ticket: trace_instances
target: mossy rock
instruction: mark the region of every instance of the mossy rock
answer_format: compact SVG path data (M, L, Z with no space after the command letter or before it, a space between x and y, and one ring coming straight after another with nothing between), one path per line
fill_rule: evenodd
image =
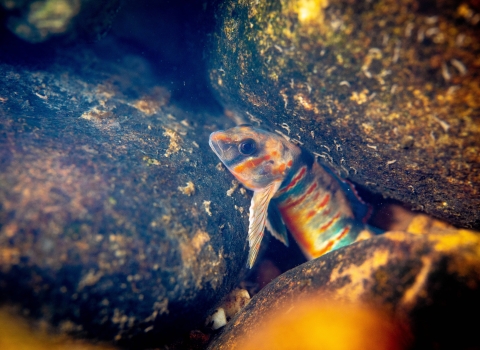
M340 174L369 189L462 227L480 229L480 171L480 81L478 21L480 10L475 2L382 1L350 1L282 0L271 2L251 1L218 1L216 9L217 28L213 35L208 59L210 79L220 99L246 122L271 128L302 144Z
M412 336L411 347L422 349L465 349L478 348L480 343L476 333L478 326L476 316L480 311L480 236L476 232L464 230L439 230L426 234L412 234L394 231L347 246L285 272L260 291L242 311L230 321L218 338L209 345L210 349L232 349L252 336L265 324L270 322L267 317L272 309L283 313L295 312L294 305L299 300L311 300L312 307L347 302L357 306L351 309L356 312L358 306L370 308L385 314L385 323L393 322L398 325L405 324ZM310 324L309 329L315 333L316 324ZM343 305L338 312L347 312Z
M146 61L111 40L90 48L77 47L73 50L58 49L47 62L40 56L36 65L0 63L0 179L0 302L19 305L22 313L46 323L62 332L142 347L152 346L204 323L208 310L238 283L247 256L248 196L237 191L230 192L232 177L222 168L208 145L208 135L213 130L228 127L217 112L200 109L188 110L169 98L171 94Z

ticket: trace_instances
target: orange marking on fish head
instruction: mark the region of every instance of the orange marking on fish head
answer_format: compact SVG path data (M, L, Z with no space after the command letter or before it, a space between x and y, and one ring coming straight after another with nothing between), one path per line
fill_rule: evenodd
M230 137L225 134L218 132L211 136L213 141L231 142L233 141L231 137Z
M286 167L285 163L283 163L278 166L279 167L273 168L272 169L272 173L276 175L284 175L285 173Z
M209 142L213 150L227 167L240 182L248 181L250 187L263 188L268 185L273 181L279 181L285 176L287 169L287 164L293 164L295 158L300 155L301 151L297 146L290 143L279 135L249 126L239 126L223 131L218 131L211 134ZM251 154L243 150L243 142L250 139L254 141L253 150Z
M250 172L258 166L262 164L264 162L270 160L270 156L269 155L265 155L265 156L252 159L248 159L242 163L238 165L233 168L233 172L240 174L241 173L245 173L245 175Z

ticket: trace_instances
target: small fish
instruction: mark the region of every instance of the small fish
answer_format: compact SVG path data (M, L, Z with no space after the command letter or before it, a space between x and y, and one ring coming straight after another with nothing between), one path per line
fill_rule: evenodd
M252 267L259 250L265 227L276 238L288 246L287 227L307 258L312 259L354 242L362 232L362 237L369 237L375 232L364 225L370 209L358 197L352 186L339 179L332 171L316 162L314 156L306 150L291 143L279 135L246 125L241 125L227 130L214 132L210 135L209 144L212 149L237 180L254 192L250 207L248 240L250 249L247 266Z

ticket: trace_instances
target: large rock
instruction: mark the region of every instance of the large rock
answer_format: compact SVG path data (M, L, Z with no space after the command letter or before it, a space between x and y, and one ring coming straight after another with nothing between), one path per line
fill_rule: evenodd
M61 331L140 347L157 345L168 338L203 323L209 309L238 283L240 272L244 269L248 245L246 241L249 198L238 191L230 191L232 178L221 166L207 144L210 131L229 126L219 120L216 109L191 111L170 100L170 93L146 61L110 40L88 49L77 47L68 52L64 49L53 52L48 61L39 54L35 66L9 64L14 58L3 55L0 61L0 246L0 302L20 305L23 313L46 322Z
M480 9L477 2L428 2L412 0L340 1L280 0L272 2L251 1L219 1L216 12L217 28L213 36L209 59L210 78L218 95L226 105L254 124L269 126L297 140L344 176L374 191L464 227L480 227L480 113L480 74L478 60L480 53L480 38L478 28Z
M335 330L341 327L341 316L345 313L345 327L351 328L352 318L358 320L360 329L368 328L378 315L384 314L385 323L382 328L387 324L399 325L404 324L411 335L411 348L426 349L471 349L480 347L477 331L479 324L477 316L480 311L480 236L475 232L464 230L439 230L426 234L411 234L393 231L337 250L285 272L260 291L241 312L231 320L219 337L209 345L209 349L225 349L244 348L240 344L261 338L264 344L270 344L268 339L257 337L264 331L263 335L272 334L270 326L276 322L272 317L272 309L276 312L273 316L282 318L283 322L277 326L282 327L297 316L299 322L308 328L303 333L310 333L313 339L323 333L322 345L330 335L316 328L323 324ZM305 307L296 308L299 300L311 304L311 311L328 318L317 318L318 322L306 322L312 316L305 312ZM355 343L362 344L368 341L360 331L355 338L347 338L351 345L342 348L354 348ZM357 317L359 307L373 310L371 317ZM285 343L297 333L284 332ZM353 304L350 314L345 302ZM336 311L331 309L328 305L340 305ZM375 334L368 335L375 338Z
M0 15L3 11L2 20L8 29L19 38L31 43L37 43L47 41L53 38L63 37L69 40L76 40L80 39L94 40L104 36L110 27L120 6L121 0L96 1L92 0L0 0Z

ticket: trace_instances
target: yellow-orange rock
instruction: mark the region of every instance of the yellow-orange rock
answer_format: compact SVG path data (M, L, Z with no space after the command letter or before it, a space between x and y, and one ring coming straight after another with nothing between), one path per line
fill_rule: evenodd
M393 350L406 349L410 338L407 330L394 322L381 312L373 308L337 303L326 302L322 297L316 296L292 303L289 308L275 309L266 316L267 321L254 330L253 333L238 339L238 343L233 344L232 349L274 349L278 350L295 349L354 350L382 350L386 349Z
M310 298L313 292L320 298L332 303L347 302L372 307L385 313L386 325L392 317L397 324L406 324L411 331L413 347L421 349L467 349L480 347L480 340L477 336L478 321L474 321L480 312L480 235L474 231L436 228L426 225L429 234L416 234L394 231L350 245L303 264L282 274L253 297L251 301L225 328L222 334L210 344L210 349L228 349L257 336L257 332L274 337L277 331L288 337L288 329L298 329L293 323L312 323L305 332L318 341L324 341L323 328L350 313L340 306L334 306L334 310L321 309L325 304L318 306ZM362 336L337 336L345 339L351 348L366 341ZM374 312L370 321L368 317L361 317L358 327L373 327L376 317ZM297 300L305 300L312 310L304 310L295 304ZM270 316L271 310L276 310L283 315ZM355 321L345 319L344 328ZM316 324L308 321L318 316L319 320ZM363 313L354 307L351 312ZM369 337L377 336L376 332L370 332ZM287 339L282 339L282 343L287 344ZM271 344L264 340L264 346ZM270 324L275 330L270 331Z

